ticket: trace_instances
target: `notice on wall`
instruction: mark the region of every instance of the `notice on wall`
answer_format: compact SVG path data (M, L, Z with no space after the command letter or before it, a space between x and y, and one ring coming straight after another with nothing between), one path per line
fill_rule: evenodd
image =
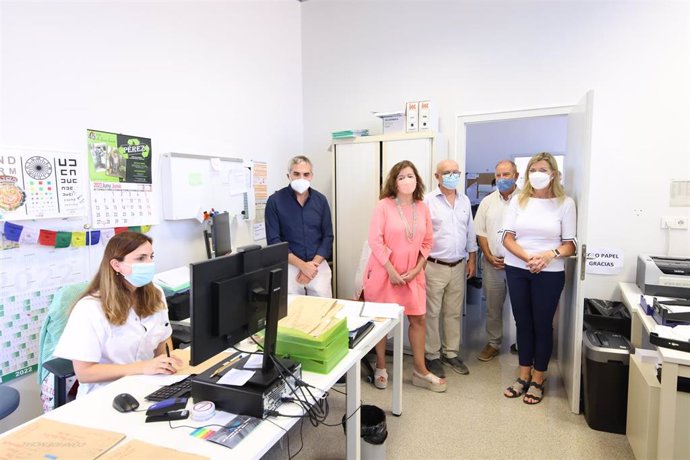
M151 140L147 138L92 130L87 130L87 137L89 177L91 181L91 201L92 227L100 228L145 225L158 223L153 211L152 164Z
M268 198L267 182L268 166L266 162L261 162L255 161L253 167L254 206L253 219L254 219L253 228L254 240L258 241L266 238L265 231L265 210Z
M619 274L622 270L624 263L624 252L618 249L604 248L588 248L588 251L586 259L586 272L590 274L611 275Z
M21 220L53 218L81 217L87 214L85 187L86 181L83 155L77 153L30 149L17 149L0 147L0 220Z

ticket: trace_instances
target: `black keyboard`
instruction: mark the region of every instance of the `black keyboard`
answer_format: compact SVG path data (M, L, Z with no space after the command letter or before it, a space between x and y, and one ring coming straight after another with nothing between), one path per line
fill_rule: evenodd
M191 392L191 377L195 376L195 373L186 378L170 385L162 387L145 397L146 400L156 402L171 398L187 397Z

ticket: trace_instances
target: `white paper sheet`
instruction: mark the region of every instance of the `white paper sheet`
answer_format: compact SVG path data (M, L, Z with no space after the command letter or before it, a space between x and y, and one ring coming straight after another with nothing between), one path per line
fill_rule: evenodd
M236 369L231 369L226 373L218 380L217 384L222 384L236 386L243 386L255 373L255 371L244 370Z
M400 308L399 304L387 303L366 303L366 301L362 312L362 316L367 317L397 318L399 314Z
M262 368L263 360L263 354L254 354L249 357L249 358L244 365L244 369L258 369Z

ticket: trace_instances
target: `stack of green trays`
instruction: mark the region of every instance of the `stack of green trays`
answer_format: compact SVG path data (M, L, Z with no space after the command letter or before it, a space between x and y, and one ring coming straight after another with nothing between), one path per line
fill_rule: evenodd
M333 326L317 337L312 336L300 331L282 326L278 327L276 350L277 356L286 356L302 365L302 370L312 372L325 374L332 370L348 352L348 332L346 319L344 318L336 322Z

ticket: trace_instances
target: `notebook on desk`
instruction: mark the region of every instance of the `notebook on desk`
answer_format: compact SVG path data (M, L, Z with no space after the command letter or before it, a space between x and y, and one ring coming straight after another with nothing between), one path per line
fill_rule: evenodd
M349 331L349 341L348 345L350 349L355 347L374 327L374 321L369 321L364 324L358 328L351 331Z

